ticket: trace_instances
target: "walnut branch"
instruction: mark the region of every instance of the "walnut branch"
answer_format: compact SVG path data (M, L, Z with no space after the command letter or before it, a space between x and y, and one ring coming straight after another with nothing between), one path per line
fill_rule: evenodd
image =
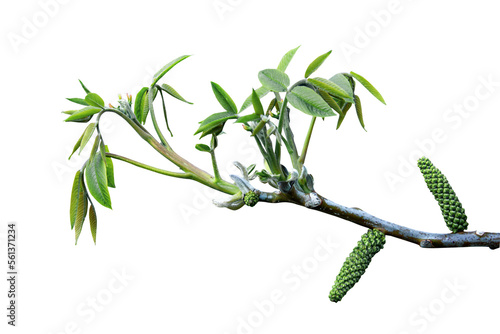
M382 231L384 234L416 244L423 248L475 247L488 247L491 249L496 249L500 247L500 233L482 232L477 231L440 234L442 233L431 233L413 229L392 223L374 216L357 208L346 207L336 203L314 192L307 194L299 190L295 187L291 187L288 192L260 193L260 201L273 203L286 202L295 204L341 218L362 226Z

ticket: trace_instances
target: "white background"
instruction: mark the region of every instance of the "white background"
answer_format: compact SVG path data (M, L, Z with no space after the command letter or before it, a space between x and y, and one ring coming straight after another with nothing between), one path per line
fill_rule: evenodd
M17 221L19 270L18 327L7 332L32 333L305 333L357 332L418 333L489 331L498 325L498 252L486 248L427 250L391 237L356 287L338 305L328 301L328 293L346 256L366 229L332 217L287 204L262 204L235 212L214 207L210 202L216 195L194 182L171 179L115 161L117 189L111 190L113 211L98 206L98 245L93 244L87 222L76 247L68 218L70 191L74 174L87 156L66 159L85 125L64 123L61 111L74 107L65 97L84 97L77 78L109 102L116 103L118 93L136 93L163 64L183 54L193 54L163 78L195 105L189 106L170 99L169 120L175 136L170 141L175 150L209 171L209 155L194 150L197 122L220 109L210 89L211 79L227 90L239 106L258 84L257 71L276 67L283 53L302 44L287 71L293 82L300 79L310 61L332 48L333 53L317 74L328 78L335 73L353 70L369 79L382 93L388 104L383 106L358 84L357 92L363 101L367 133L362 130L353 112L348 115L341 129L335 132L336 118L317 123L306 163L315 178L317 191L337 202L362 209L387 220L421 230L447 233L438 208L428 191L411 157L424 141L427 155L448 177L466 209L471 230L500 231L498 215L498 142L500 59L498 10L494 1L416 1L209 1L36 1L2 2L1 120L1 262L6 264L5 231L7 222ZM111 151L163 168L172 168L118 118L106 115L105 140ZM225 177L236 170L225 168L234 160L263 165L246 133L234 124L220 140L218 156ZM291 118L301 144L309 119L296 111ZM6 326L6 280L1 279L2 333ZM338 247L328 253L320 246L331 239ZM386 176L400 175L397 183L391 187ZM271 295L282 294L279 303L270 304ZM439 142L430 142L435 131L442 133ZM496 84L488 88L481 82L488 79ZM291 272L295 265L303 274Z

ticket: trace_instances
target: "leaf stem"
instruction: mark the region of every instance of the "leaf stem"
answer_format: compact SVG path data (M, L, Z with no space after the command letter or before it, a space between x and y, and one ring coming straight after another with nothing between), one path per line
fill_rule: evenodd
M212 134L212 140L211 138L212 143L210 152L214 174L215 182L218 183L221 179L221 178L218 167L215 154L215 149L216 145L213 143L217 141L216 135Z
M173 137L173 134L171 130L170 129L168 122L167 114L165 104L163 93L161 89L159 88L157 88L160 94L162 102L163 107L163 111L166 125L167 129L172 137Z
M189 173L181 173L173 172L154 167L122 156L116 154L110 153L106 153L106 156L117 160L123 161L138 167L154 172L164 175L180 178L188 179L192 179L193 175Z
M170 148L170 147L159 127L156 118L154 110L153 102L154 100L154 90L157 87L153 86L149 89L148 93L149 105L149 109L154 128L163 146L167 147L165 148Z
M300 168L304 163L308 149L313 129L316 121L316 117L313 116L307 133L302 151L301 155L298 161L299 165Z

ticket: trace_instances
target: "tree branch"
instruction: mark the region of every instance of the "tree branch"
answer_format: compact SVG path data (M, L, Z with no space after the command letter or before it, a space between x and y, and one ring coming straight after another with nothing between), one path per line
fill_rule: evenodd
M483 232L477 231L441 234L425 232L398 225L376 217L357 208L346 207L336 203L316 193L306 194L302 192L295 187L291 187L290 191L286 193L281 192L269 193L260 193L259 200L265 202L274 203L287 202L299 205L314 210L329 214L365 227L382 231L384 234L416 244L423 248L440 248L463 247L488 247L491 249L496 249L500 247L500 233ZM310 202L312 195L319 200L319 204L315 206L311 206Z

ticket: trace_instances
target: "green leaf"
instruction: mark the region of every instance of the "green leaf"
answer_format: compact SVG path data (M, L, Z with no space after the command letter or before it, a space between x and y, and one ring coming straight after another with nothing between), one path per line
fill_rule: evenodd
M100 151L101 159L104 161L105 167L107 162L106 155L106 148L104 144L104 142L101 137L99 148L100 148L99 153Z
M172 87L167 84L162 84L161 87L161 89L173 97L181 101L189 104L193 104L193 103L186 100Z
M108 187L110 187L115 188L114 173L114 168L112 160L110 157L106 157L106 171ZM108 146L106 144L105 147L105 152L109 152Z
M256 90L255 91L260 99L261 99L271 91L264 87L260 87ZM252 104L252 94L249 95L242 105L239 112L241 112L247 108Z
M255 113L253 114L247 115L239 117L237 121L234 122L236 123L246 123L252 121L259 121L261 116Z
M238 116L231 112L223 112L217 113L211 115L201 122L200 126L194 134L195 135L201 132L203 133L201 137L202 137L208 134L214 133L216 132L211 130L218 130L220 129L216 127L223 125L227 120L232 119L238 118ZM222 131L221 127L220 131Z
M88 106L88 104L84 99L78 98L67 98L67 100L68 100L75 103L86 106Z
M89 119L90 121L91 116L101 111L103 109L95 107L89 106L88 106L74 113L69 117L65 120L66 122L71 121L81 121L88 118L87 122Z
M62 111L62 113L69 115L71 115L80 110L68 110L66 111Z
M142 124L145 124L149 113L149 89L144 95L141 102L142 104L141 110L142 112L141 118ZM153 98L154 100L154 97Z
M324 100L312 89L308 87L304 86L296 86L287 96L289 101L292 106L301 111L309 115L317 117L323 117L334 116L336 115Z
M256 114L260 115L264 115L264 112L262 104L258 95L254 89L252 89L252 103Z
M352 103L348 102L343 106L342 111L342 113L340 115L338 120L337 127L336 129L338 130L342 123L346 115L348 110L349 110L352 105Z
M80 169L78 170L75 176L72 188L71 196L70 209L70 218L71 228L72 230L77 220L77 217L81 219L78 215L78 210L80 201L82 201L84 195L83 184L83 180Z
M142 118L144 109L144 100L145 96L147 98L148 87L144 87L137 93L136 98L134 104L134 112L136 119L137 117L138 122L142 124L143 122Z
M80 83L86 94L87 94L91 93L89 89L85 86L81 80L79 80Z
M197 144L196 143L195 148L198 150L202 152L210 152L211 150L211 149L208 145L202 144Z
M383 98L376 88L362 76L355 73L351 71L350 74L359 82L375 97L381 102L384 104L386 104Z
M261 121L257 124L252 133L252 136L254 136L264 128L267 122L264 120L259 120Z
M189 57L189 55L184 55L173 60L167 64L163 67L154 75L153 80L151 87L154 87L159 80L171 69L177 64L185 59Z
M105 107L105 104L103 100L98 94L94 93L90 93L85 97L85 101L86 101L88 105L96 107L103 108Z
M342 73L349 82L351 86L351 88L353 91L354 93L355 89L355 82L351 74L347 73Z
M101 154L95 154L94 158L90 160L85 172L87 186L90 193L100 204L106 207L111 209L111 201L108 189L106 166Z
M294 56L296 52L300 47L300 46L297 47L287 52L282 58L277 68L279 70L283 72L286 70L290 62Z
M330 78L329 80L339 86L342 90L346 92L350 98L354 98L354 92L351 84L344 74L339 73Z
M91 233L93 238L94 244L96 244L96 237L97 223L97 219L95 209L93 205L91 203L89 211L89 217Z
M306 70L305 74L305 78L307 78L319 68L330 54L331 54L332 50L331 50L326 53L318 57L312 62L311 63Z
M96 123L90 123L85 130L82 137L81 142L79 154L80 154L90 139L95 130L96 126Z
M70 160L72 156L77 150L80 146L84 135L85 134L85 130L84 132L80 137L74 146L73 150L71 154L68 159L69 160Z
M90 154L89 161L92 161L94 158L98 149L100 142L101 138L98 134L95 138L95 140Z
M340 107L334 99L326 92L324 90L318 89L318 92L319 94L328 105L339 114L342 114L342 111Z
M280 107L278 106L276 98L273 98L270 102L268 107L266 111L266 114L271 114L272 110L276 107L276 108Z
M340 86L335 83L323 78L316 77L316 78L307 79L309 80L307 81L316 87L323 90L332 95L344 98L347 101L352 102L352 97L344 90Z
M81 232L85 218L87 214L88 208L88 199L84 189L81 189L81 191L78 204L77 215L74 226L75 230L75 244L76 244L81 233Z
M288 75L281 71L274 69L266 69L259 72L258 75L259 80L264 87L272 91L277 92L285 92L290 83L290 79L289 79Z
M239 111L238 110L234 102L225 90L219 85L217 83L211 82L212 90L218 101L225 110L231 112L235 114Z
M360 99L356 94L354 97L355 107L358 118L359 121L364 130L366 131L363 119L361 101L360 103Z

